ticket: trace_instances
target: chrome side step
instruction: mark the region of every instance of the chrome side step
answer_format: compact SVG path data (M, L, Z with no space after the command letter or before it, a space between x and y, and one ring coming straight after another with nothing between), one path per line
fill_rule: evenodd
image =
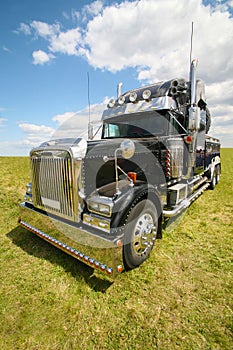
M209 186L210 185L209 183L205 183L202 187L200 187L197 191L187 198L182 201L182 202L173 209L171 210L163 210L163 215L166 217L172 217L179 214L180 213L185 209L187 209L195 199L199 197Z

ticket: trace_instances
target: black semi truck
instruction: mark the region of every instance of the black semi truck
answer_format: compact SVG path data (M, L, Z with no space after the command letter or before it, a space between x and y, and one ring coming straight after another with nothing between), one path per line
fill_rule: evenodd
M20 223L23 227L86 264L113 276L123 271L135 268L147 259L157 239L162 237L162 225L164 221L181 213L201 194L208 188L213 189L219 181L221 172L220 153L220 143L218 139L207 135L210 125L210 113L206 103L204 83L196 78L197 60L192 60L189 80L178 78L135 89L122 94L119 86L117 100L111 99L103 113L101 137L95 141L91 127L89 127L89 137L87 141L82 138L70 139L68 134L66 139L57 139L46 142L31 151L30 155L31 173L31 182L27 184L25 198L21 206Z

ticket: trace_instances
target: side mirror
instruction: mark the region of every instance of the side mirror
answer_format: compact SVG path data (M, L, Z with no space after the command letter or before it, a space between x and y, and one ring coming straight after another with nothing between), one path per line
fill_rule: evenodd
M128 159L132 158L135 152L135 145L133 141L128 139L125 140L120 143L120 147L115 150L115 171L116 189L116 195L118 195L122 192L119 190L119 186L118 169L120 169L124 174L124 171L118 166L117 161L117 151L121 151L123 158ZM127 177L127 174L126 175Z
M189 122L188 129L191 131L195 131L199 130L200 126L200 108L195 106L191 106L189 109Z
M132 158L135 153L135 145L133 141L128 139L127 139L123 141L122 141L120 145L120 148L122 155L125 159L129 159Z

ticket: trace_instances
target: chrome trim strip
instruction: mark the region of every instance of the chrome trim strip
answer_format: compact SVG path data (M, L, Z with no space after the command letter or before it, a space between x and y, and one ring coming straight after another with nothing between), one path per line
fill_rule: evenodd
M85 214L83 214L83 222L86 224L92 226L90 227L95 227L101 230L102 230L107 233L110 233L110 221L108 220L101 219L97 217L91 215Z
M167 109L171 109L172 107L176 108L176 104L174 100L169 96L163 96L155 98L154 98L148 102L143 100L136 103L127 103L123 105L119 105L115 107L107 109L103 111L102 119L103 121L109 118L123 114L127 114L136 113L142 111L160 110Z
M56 247L62 250L72 256L81 261L83 261L88 265L92 267L98 268L99 267L101 271L105 271L109 276L113 273L113 269L111 267L107 267L107 265L95 260L95 259L88 256L78 250L75 249L58 240L38 229L30 225L23 221L21 221L20 224L21 226L34 233L38 236L42 238Z
M98 235L90 232L82 226L63 221L58 218L52 217L37 211L33 207L29 207L25 202L20 205L20 217L19 221L22 226L34 233L41 238L90 266L96 268L101 271L105 272L113 277L117 275L123 269L122 248L116 238L116 241L112 241L103 237L99 233ZM103 236L107 236L102 232ZM90 231L93 230L90 226Z

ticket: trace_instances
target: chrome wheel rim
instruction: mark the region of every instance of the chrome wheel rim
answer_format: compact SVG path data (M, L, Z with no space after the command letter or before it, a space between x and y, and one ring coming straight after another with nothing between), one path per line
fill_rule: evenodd
M152 215L148 213L145 213L139 217L136 223L133 234L134 235L133 244L134 252L138 255L140 256L144 254L149 250L151 249L153 245L156 238L156 229Z

